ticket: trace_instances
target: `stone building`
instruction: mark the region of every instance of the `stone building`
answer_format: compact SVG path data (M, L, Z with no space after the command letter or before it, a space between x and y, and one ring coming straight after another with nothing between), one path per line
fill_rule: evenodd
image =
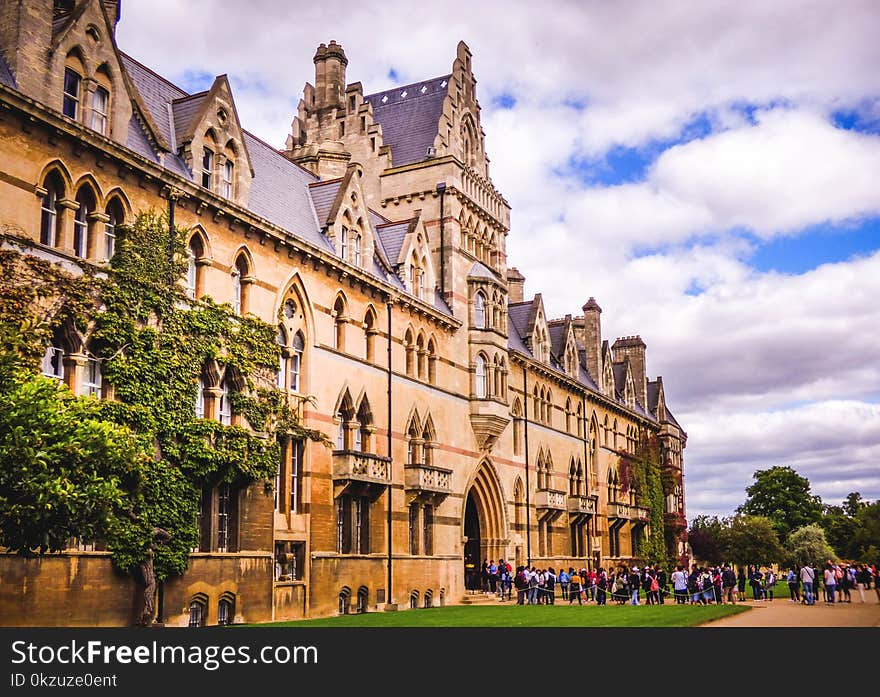
M620 483L619 460L651 435L659 438L667 482L665 517L671 554L684 554L683 431L666 405L662 379L649 380L642 338L602 339L600 307L591 296L578 314L548 318L540 294L526 295L524 276L507 263L510 205L491 182L470 51L460 42L449 74L369 95L359 82L349 83L344 48L333 41L316 49L314 84L306 84L285 148L279 151L243 129L227 76L218 76L209 90L190 95L123 52L114 38L122 3L105 0L31 0L0 5L0 218L5 246L15 245L69 267L102 267L113 253L114 229L142 209L175 206L176 224L190 229L187 289L194 302L206 295L279 326L283 355L278 382L300 406L302 422L331 436L336 447L286 442L276 486L209 492L202 541L185 574L165 583L162 621L170 625L254 622L380 609L438 606L462 601L471 570L487 558L552 567L616 565L640 558L637 547L647 532L648 505ZM0 614L8 624L132 624L137 610L137 582L113 570L106 551L74 544L67 552L33 561L0 556ZM100 366L74 338L46 353L63 357L45 368L79 393L100 391ZM222 420L223 375L205 375L199 414Z

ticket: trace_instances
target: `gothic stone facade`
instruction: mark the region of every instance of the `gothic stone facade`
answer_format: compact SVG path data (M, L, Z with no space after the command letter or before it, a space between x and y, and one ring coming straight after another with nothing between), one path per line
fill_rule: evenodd
M647 379L644 342L638 336L603 341L598 303L591 297L578 315L548 319L540 295L526 296L523 276L507 263L510 205L491 183L469 48L460 42L449 74L376 94L365 94L360 83L347 83L344 48L333 41L316 49L314 84L307 84L284 149L277 151L242 128L228 79L219 75L208 91L190 95L124 53L114 38L121 3L104 0L33 0L0 6L0 216L4 242L73 269L107 264L114 228L144 208L164 209L175 199L177 225L190 229L188 290L195 301L206 296L277 323L284 354L279 382L299 402L303 422L330 435L336 445L286 443L275 490L259 483L240 491L206 492L202 541L185 574L164 584L162 621L170 625L255 622L397 607L422 607L457 603L483 558L558 567L629 564L646 529L647 506L620 485L619 458L651 433L661 440L664 465L676 484L666 499L666 521L684 521L682 451L687 437L666 405L662 379ZM135 580L113 570L101 546L74 544L67 552L37 560L0 557L0 613L7 624L128 625L135 620L139 589ZM58 349L64 360L46 367L78 393L94 390L101 377L82 342L70 336ZM198 406L205 418L236 419L222 410L223 374L206 375ZM672 535L672 545L683 554L682 539Z

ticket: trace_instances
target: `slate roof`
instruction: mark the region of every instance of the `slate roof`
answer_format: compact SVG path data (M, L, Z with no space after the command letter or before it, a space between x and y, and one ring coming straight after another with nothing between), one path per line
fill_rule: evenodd
M174 101L171 105L173 116L174 133L175 139L168 141L174 143L175 148L179 148L181 144L181 140L182 136L189 134L193 125L193 121L201 110L203 104L208 92L205 91L200 93Z
M567 336L566 325L563 321L562 323L548 323L548 329L551 346L551 354L559 357L563 357L565 352L566 338Z
M309 187L309 192L317 217L319 227L323 228L328 222L329 215L340 188L342 180L340 178L323 182L314 182Z
M438 132L438 126L451 75L443 76L365 96L364 101L372 104L374 120L382 126L383 142L391 147L392 163L394 167L418 162L426 158L427 148L433 145Z
M2 54L0 54L0 83L1 83L9 87L16 88L16 83L11 71Z
M533 300L517 303L512 303L508 304L508 308L509 326L512 326L521 340L526 336L529 318L532 310ZM527 355L531 355L530 351L526 350Z
M620 363L612 363L612 368L615 386L615 392L618 394L624 394L626 379L626 364L622 362Z
M393 222L381 224L375 227L376 234L380 239L384 251L388 260L392 267L397 266L400 252L408 230L409 230L412 220Z

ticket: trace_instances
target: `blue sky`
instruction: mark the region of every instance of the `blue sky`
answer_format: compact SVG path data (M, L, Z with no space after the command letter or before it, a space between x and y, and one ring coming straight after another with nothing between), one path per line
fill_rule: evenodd
M512 206L507 260L526 276L526 294L541 292L550 315L575 314L590 295L601 304L604 338L640 333L648 345L648 376L662 375L670 407L689 434L685 458L688 513L728 515L742 501L755 469L786 463L808 477L824 500L837 503L853 490L880 499L880 302L880 26L880 13L871 2L815 3L807 13L801 0L741 0L737 3L647 2L550 2L537 11L532 3L491 1L472 5L467 13L438 15L435 8L388 0L379 9L333 0L297 13L272 0L194 0L190 3L157 0L127 5L118 33L121 48L190 91L207 89L217 74L228 73L243 125L268 143L283 145L305 81L312 81L314 49L334 38L348 56L347 79L370 93L449 73L459 39L471 49L492 180ZM260 40L240 42L242 33Z

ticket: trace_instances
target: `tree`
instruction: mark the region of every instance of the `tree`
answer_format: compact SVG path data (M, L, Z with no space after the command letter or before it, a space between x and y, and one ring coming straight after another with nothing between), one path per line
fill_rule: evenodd
M784 556L784 551L781 546L772 521L768 518L760 516L739 515L726 520L721 535L721 550L724 558L739 565L758 564L768 564L780 561Z
M210 301L189 302L178 281L186 269L182 230L175 235L174 256L167 218L149 211L137 215L132 225L120 228L115 255L105 276L85 272L77 277L42 259L10 250L0 251L0 543L24 555L64 550L70 536L104 541L118 570L139 575L144 585L142 623L151 623L156 585L173 574L183 574L198 538L197 513L201 491L223 482L243 487L260 480L270 486L280 458L280 437L330 442L321 432L302 427L285 394L273 387L279 358L275 326ZM75 396L52 380L37 376L47 340L62 327L90 336L90 350L102 357L103 380L114 389L114 401ZM236 390L229 395L233 406L251 428L196 417L194 406L199 377L208 361L236 376Z
M856 519L847 513L846 507L830 505L825 507L824 513L821 522L827 541L839 557L850 557L849 553L858 525Z
M701 515L693 519L688 534L688 541L691 546L695 558L713 565L721 563L724 559L721 550L721 536L723 528L723 522L716 516Z
M880 520L880 499L870 504L861 507L856 516L856 530L847 556L866 562L880 563Z
M808 563L821 566L828 560L837 560L834 551L828 543L823 529L817 525L808 525L793 531L787 540L786 547L790 562L799 566Z
M862 508L869 504L865 502L859 492L850 492L847 496L843 503L843 508L847 515L854 518Z
M801 476L791 467L775 466L769 469L756 471L753 476L755 482L746 489L748 497L744 503L736 509L738 513L754 516L763 516L770 519L780 539L784 540L792 530L811 524L820 522L822 513L822 503L820 498L811 494L809 480Z
M0 386L0 544L24 557L64 550L72 536L92 540L106 537L113 517L124 507L125 493L123 481L132 475L144 455L131 431L127 428L106 422L98 415L96 400L75 398L54 380L18 370Z

